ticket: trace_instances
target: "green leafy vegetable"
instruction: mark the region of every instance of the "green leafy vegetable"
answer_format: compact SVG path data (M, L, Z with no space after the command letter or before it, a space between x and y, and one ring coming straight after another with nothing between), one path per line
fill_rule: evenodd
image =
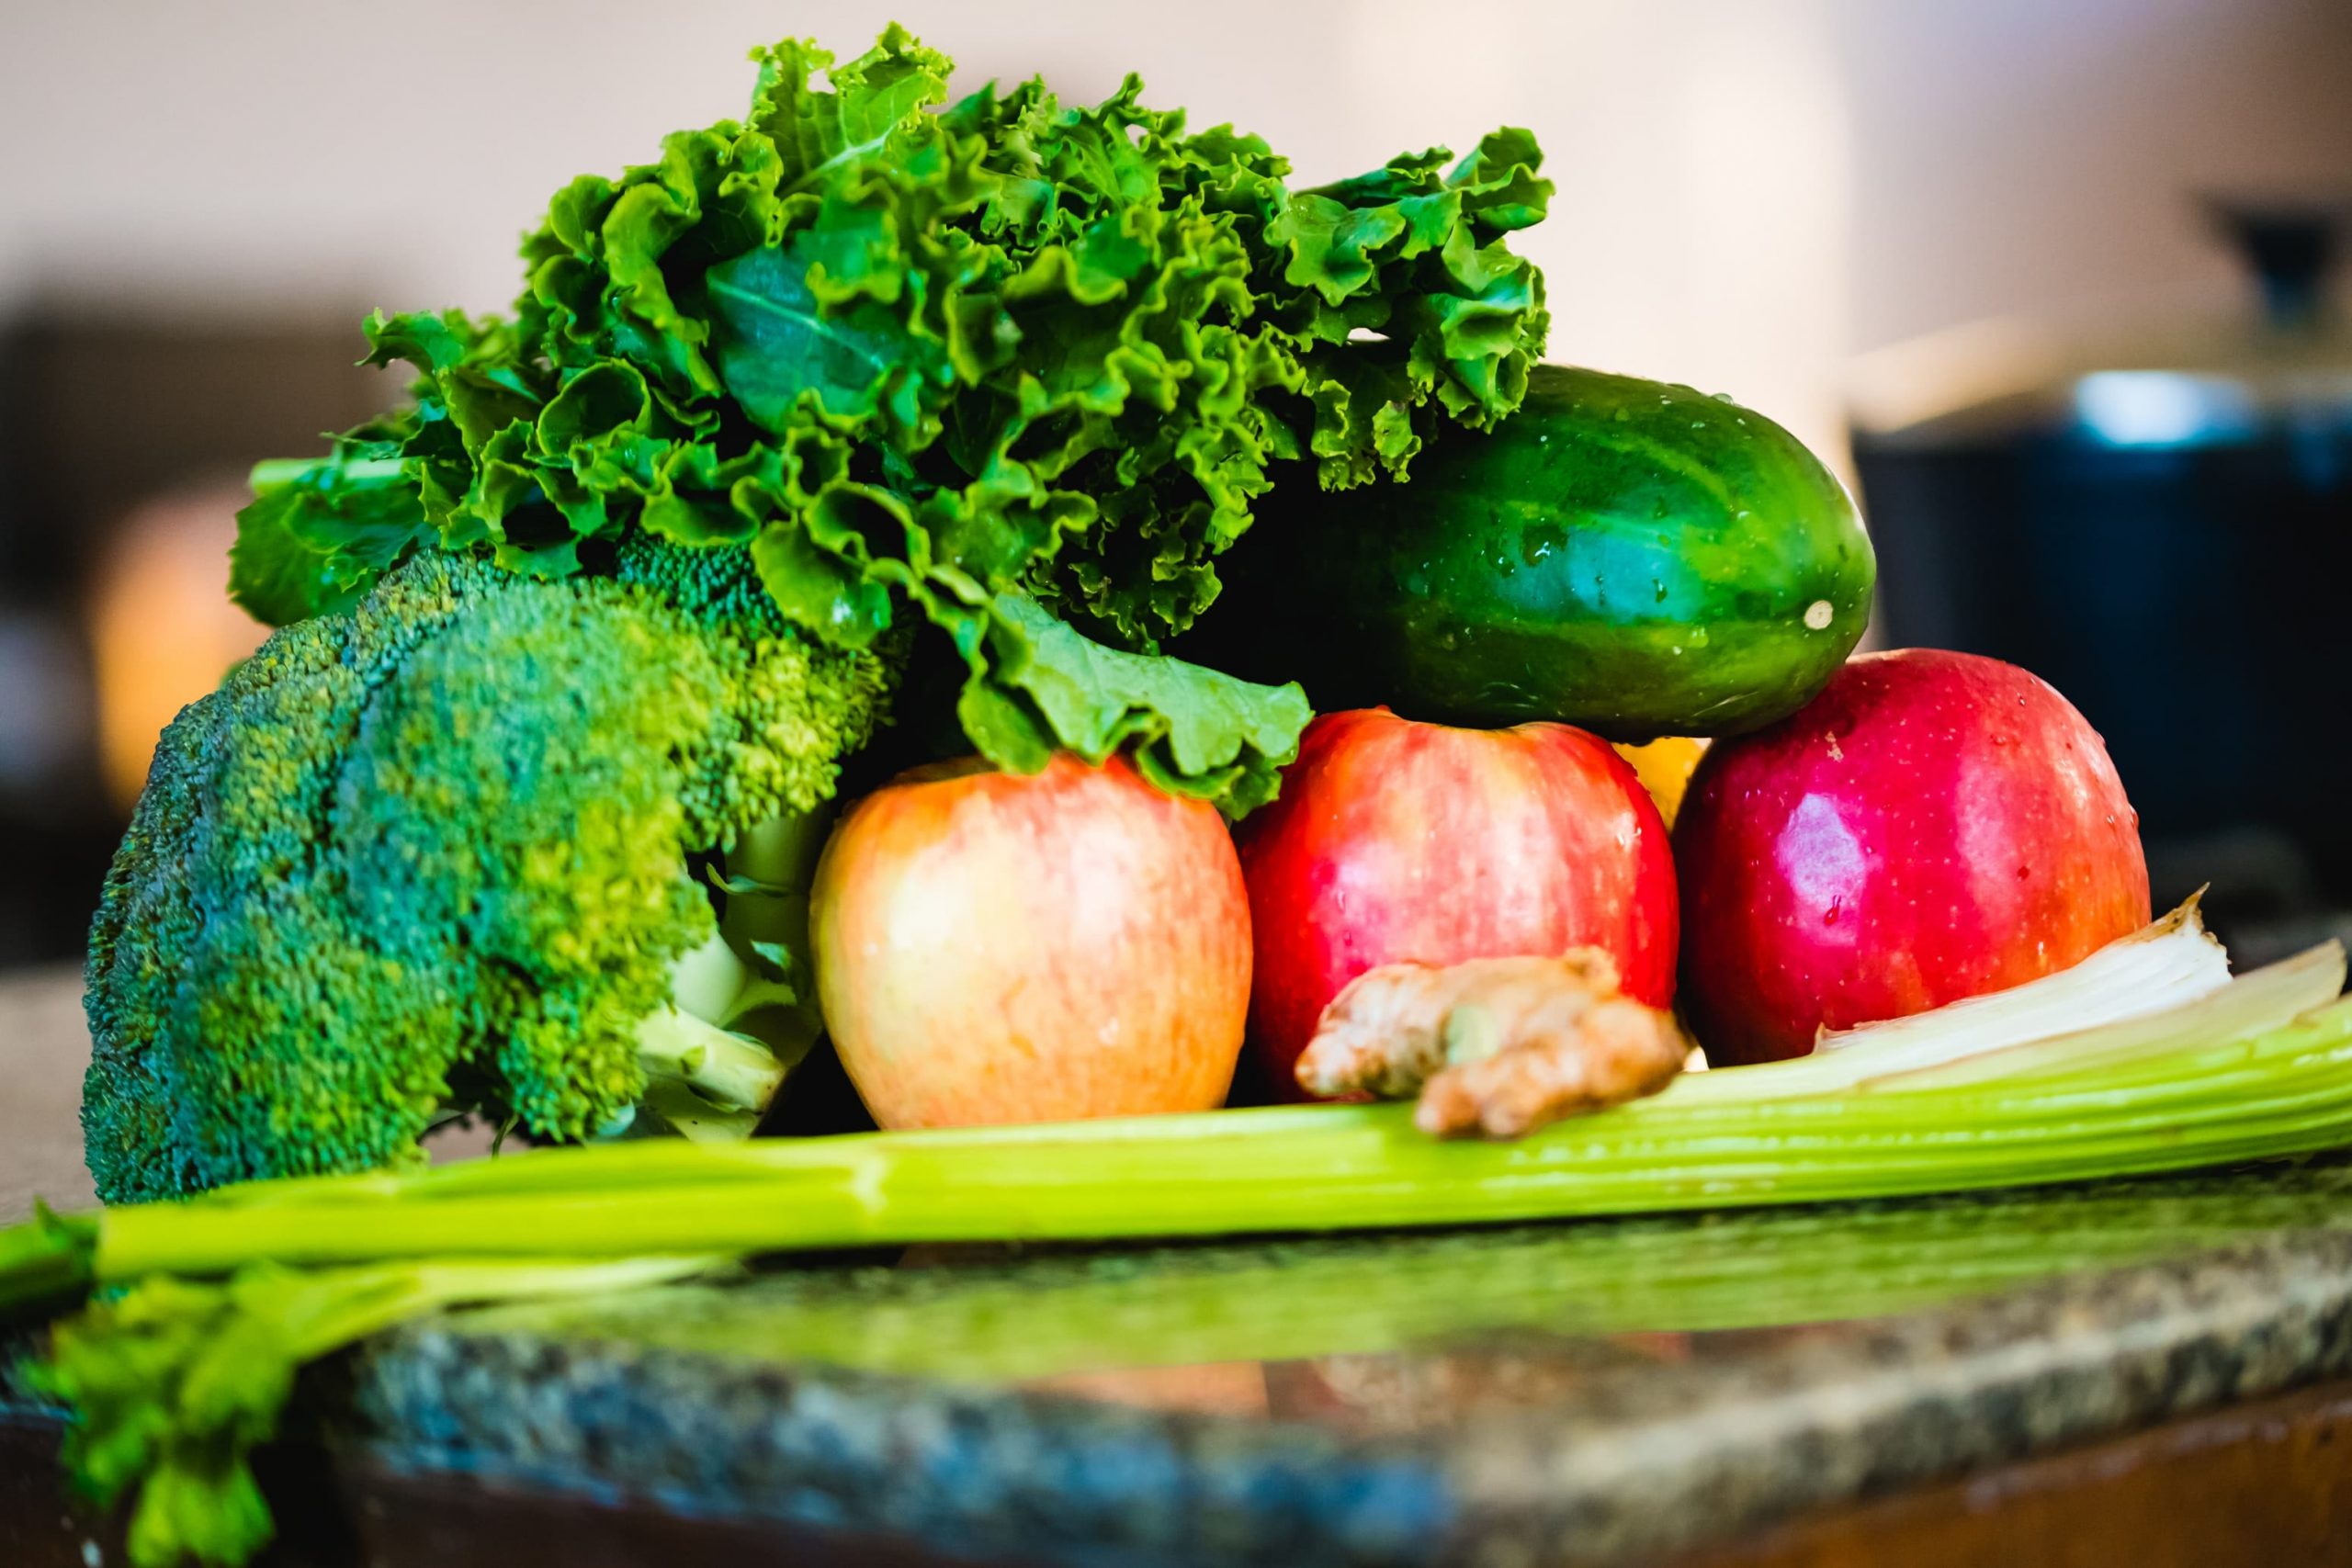
M1144 776L1165 791L1209 798L1237 818L1272 799L1310 713L1301 688L1260 686L1168 658L1121 653L1087 640L1019 593L1008 593L996 600L985 637L994 679L967 685L958 712L965 729L983 752L1019 772L1040 771L1058 746L1096 762L1128 749Z
M240 514L238 537L232 548L232 574L239 600L258 618L273 626L349 608L400 556L428 536L425 515L399 458L351 457L369 445L347 438L336 457L321 466L273 463L256 479L257 499Z
M399 554L426 540L540 577L594 570L616 541L641 532L689 547L749 546L768 594L793 624L831 648L865 649L910 615L944 626L974 671L964 711L984 752L1019 767L1047 739L1091 753L1103 732L1157 735L1153 777L1194 794L1260 793L1261 763L1286 748L1261 721L1274 709L1181 668L1147 679L1114 664L1123 688L1046 702L1002 669L1039 648L1035 620L1008 620L994 600L1014 590L1112 648L1150 654L1216 598L1216 558L1241 536L1279 468L1336 487L1401 476L1442 421L1486 429L1517 407L1546 326L1540 276L1506 241L1542 215L1550 189L1526 132L1498 130L1458 163L1433 150L1318 190L1290 191L1287 164L1258 139L1143 107L1136 79L1091 109L1062 106L1035 81L945 104L949 62L893 26L868 54L844 63L803 42L766 49L748 117L668 137L656 162L565 186L523 249L529 283L505 320L411 313L369 321L370 363L407 360L420 373L412 411L347 436L332 460L290 477L273 472L244 519L232 587L243 603L274 622L345 604ZM1153 711L1122 716L1140 692Z
M82 1487L105 1506L137 1489L127 1548L139 1568L164 1568L187 1557L207 1564L240 1564L272 1539L273 1523L248 1461L253 1448L275 1436L300 1367L396 1324L458 1303L604 1293L678 1279L713 1267L705 1259L650 1258L623 1260L384 1264L340 1270L288 1270L262 1263L214 1284L156 1276L96 1304L55 1328L48 1359L29 1368L32 1391L67 1405L76 1414L62 1456Z

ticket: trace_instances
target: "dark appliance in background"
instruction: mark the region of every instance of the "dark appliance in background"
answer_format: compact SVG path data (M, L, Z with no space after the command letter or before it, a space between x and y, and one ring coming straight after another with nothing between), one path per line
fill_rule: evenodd
M1978 651L2025 665L2067 694L2103 734L2142 818L2158 909L2208 883L2207 915L2242 963L2265 959L2352 923L2352 727L2345 718L2352 665L2352 341L2327 301L2329 268L2352 204L2212 202L2210 215L2252 263L2262 304L2222 323L2086 335L2068 342L1995 324L1875 356L1858 391L1854 453L1880 560L1879 641Z
M134 318L92 310L35 310L0 326L0 966L79 958L105 869L124 825L123 807L100 775L93 596L125 521L153 501L200 486L210 495L233 496L236 479L259 457L321 451L321 431L348 427L384 407L400 378L354 366L363 349L356 310L229 321ZM188 590L219 596L227 564L209 547L186 554ZM190 673L201 690L219 670Z

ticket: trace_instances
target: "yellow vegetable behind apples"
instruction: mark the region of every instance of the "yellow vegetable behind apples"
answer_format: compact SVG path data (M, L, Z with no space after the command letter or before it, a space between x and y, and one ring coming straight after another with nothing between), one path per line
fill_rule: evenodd
M1707 739L1668 736L1641 745L1619 744L1615 749L1631 763L1669 828L1673 827L1677 813L1692 773L1708 745Z

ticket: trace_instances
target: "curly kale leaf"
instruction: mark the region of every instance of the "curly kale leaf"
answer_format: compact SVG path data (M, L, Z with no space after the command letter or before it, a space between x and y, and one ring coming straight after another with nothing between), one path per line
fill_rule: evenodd
M992 680L967 684L958 713L966 730L984 752L1022 772L1042 771L1057 748L1073 750L1095 764L1115 752L1128 751L1146 778L1168 793L1205 797L1236 819L1275 797L1281 767L1295 758L1300 735L1312 714L1301 687L1259 685L1162 656L1131 655L1091 643L1018 593L996 601L985 635Z
M404 359L419 371L414 407L248 509L233 586L243 603L272 621L341 604L420 538L542 578L591 569L615 541L643 534L694 548L746 547L782 614L828 647L863 649L910 617L943 626L975 664L975 685L1000 685L998 594L1020 591L1078 631L1120 649L1154 653L1217 597L1217 558L1250 527L1259 501L1286 467L1331 487L1404 477L1418 448L1444 421L1487 428L1516 408L1546 325L1540 276L1507 242L1542 214L1549 191L1532 137L1504 130L1452 166L1442 151L1406 156L1359 178L1294 193L1285 162L1256 138L1143 106L1136 80L1091 108L1063 106L1036 81L945 102L949 62L894 26L865 56L842 63L802 42L765 50L749 117L668 137L656 162L565 186L523 249L529 278L508 320L412 313L370 321L371 362ZM971 695L967 709L1024 699L1002 689ZM391 464L413 504L379 493ZM1005 762L996 726L971 738Z

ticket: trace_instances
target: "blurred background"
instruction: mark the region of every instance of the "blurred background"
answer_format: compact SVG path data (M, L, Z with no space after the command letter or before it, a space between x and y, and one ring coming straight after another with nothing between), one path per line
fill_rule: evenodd
M1136 67L1157 101L1263 133L1310 182L1354 172L1428 137L1463 147L1498 121L1534 128L1559 188L1551 220L1523 239L1549 275L1555 357L1726 392L1793 427L1858 483L1883 557L1877 641L1973 648L2016 660L2057 682L2107 735L2146 822L2161 900L2208 879L2241 947L2286 944L2352 907L2352 786L2338 605L2352 569L2352 349L2336 327L2331 245L2352 204L2352 4L2310 0L1069 0L979 7L940 0L707 0L657 10L618 0L89 1L0 6L0 965L73 959L158 728L260 637L221 594L243 470L259 457L302 454L399 393L398 376L352 368L369 307L501 307L519 282L514 243L560 183L650 156L663 131L736 114L751 88L750 44L800 34L853 54L893 15L959 60L959 87L1039 72L1063 95L1098 97Z

